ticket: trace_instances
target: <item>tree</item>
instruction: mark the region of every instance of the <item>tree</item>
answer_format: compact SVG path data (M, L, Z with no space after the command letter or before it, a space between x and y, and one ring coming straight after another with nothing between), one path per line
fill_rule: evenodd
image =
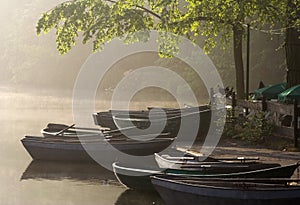
M216 37L221 36L225 46L229 38L233 37L234 47L234 56L236 72L236 82L237 98L244 98L244 73L242 53L242 44L244 32L244 25L248 23L256 27L261 27L266 25L273 26L275 22L280 21L286 13L281 10L286 5L285 1L279 0L174 0L79 0L75 0L62 3L44 14L39 21L37 27L37 32L39 35L42 31L47 32L55 27L57 36L57 47L60 53L67 53L76 42L76 39L82 31L83 43L93 39L94 50L101 49L108 42L114 38L120 38L125 37L125 41L146 40L148 38L131 35L137 31L148 31L152 29L170 32L181 35L185 35L192 40L195 41L199 35L206 36L205 47L207 51L216 46ZM170 44L165 43L161 46L165 48ZM246 17L251 17L249 22L246 22ZM172 46L169 50L176 51Z
M287 86L288 88L298 84L300 84L300 30L299 26L300 22L300 2L298 1L293 0L289 0L287 1L286 12L286 29L287 27L286 34L286 40L285 47L286 53L287 75Z

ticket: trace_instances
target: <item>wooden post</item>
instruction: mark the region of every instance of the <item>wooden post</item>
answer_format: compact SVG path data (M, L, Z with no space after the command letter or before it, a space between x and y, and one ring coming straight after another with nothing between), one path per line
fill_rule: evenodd
M299 116L298 102L296 98L294 101L294 144L295 148L298 148L298 135L299 131L298 126L298 114Z
M247 28L247 56L246 73L246 93L245 100L248 101L249 99L249 73L250 67L249 69L250 65L250 26L248 23ZM246 109L246 115L250 114L249 113L249 109L247 107Z
M236 97L235 92L232 92L232 116L234 119L235 115L236 101Z
M235 109L236 105L236 95L234 91L232 94L232 107L234 107Z
M262 101L262 110L264 113L267 109L267 101L265 96L263 96Z
M211 101L210 99L210 103L212 106L215 102L214 96L214 92L213 88L210 88L210 97Z

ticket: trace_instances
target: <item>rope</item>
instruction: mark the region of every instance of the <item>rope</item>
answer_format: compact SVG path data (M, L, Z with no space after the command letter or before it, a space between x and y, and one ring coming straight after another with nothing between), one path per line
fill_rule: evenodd
M252 30L259 31L263 33L278 35L283 35L285 30L289 29L290 28L294 28L293 26L283 27L285 28L274 29L266 30L257 28L250 26L251 31ZM244 27L248 27L248 25L241 22ZM279 31L281 32L278 32Z

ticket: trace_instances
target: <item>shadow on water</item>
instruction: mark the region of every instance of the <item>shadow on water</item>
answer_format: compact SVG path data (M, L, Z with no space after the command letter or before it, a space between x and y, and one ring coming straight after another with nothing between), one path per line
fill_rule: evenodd
M127 189L129 190L125 190L118 198L115 204L116 205L163 205L165 204L162 199L157 192L144 192L133 190Z
M47 161L33 160L28 166L22 175L21 180L35 179L39 180L43 179L50 180L58 180L58 181L66 179L77 181L88 182L93 182L103 184L111 184L118 185L118 183L113 172L104 168L98 164L93 162L79 162Z

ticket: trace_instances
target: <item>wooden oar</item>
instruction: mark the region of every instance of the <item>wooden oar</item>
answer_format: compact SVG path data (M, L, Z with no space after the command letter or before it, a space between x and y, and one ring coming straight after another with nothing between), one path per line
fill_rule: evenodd
M54 123L49 123L48 125L47 123L47 128L56 129L64 129L70 126L67 126L69 125Z
M49 128L54 129L62 129L69 128L69 125L54 123L50 123L46 126ZM76 127L74 126L71 128L83 130L98 131L107 131L107 129L100 129L94 128L80 127Z
M254 161L259 160L259 157L238 157L232 158L226 157L228 158L214 158L221 161Z
M177 150L181 152L183 152L195 157L202 157L205 156L201 153L196 151L189 150L184 148L178 147L176 147L176 151Z
M250 166L244 165L235 165L219 163L214 163L216 162L211 163L207 162L208 163L194 164L181 165L181 168L221 168L219 169L226 168L247 168Z
M126 127L121 129L109 130L103 132L106 134L120 133L122 131L137 129L135 126L134 126L130 127Z
M61 134L67 130L75 126L75 124L74 124L70 125L71 126L64 128L66 129L63 129L54 135L57 136Z
M259 157L231 157L233 158L228 157L222 158L218 158L212 157L213 159L221 161L243 161L241 162L248 161L259 160ZM204 157L205 156L201 153L196 151L190 150L183 148L177 147L176 149L179 151L184 152L192 156L202 158L200 157Z
M180 161L189 160L193 160L196 158L192 157L174 157L170 156L166 155L168 156L163 156L161 157L165 158L169 160L182 160Z

